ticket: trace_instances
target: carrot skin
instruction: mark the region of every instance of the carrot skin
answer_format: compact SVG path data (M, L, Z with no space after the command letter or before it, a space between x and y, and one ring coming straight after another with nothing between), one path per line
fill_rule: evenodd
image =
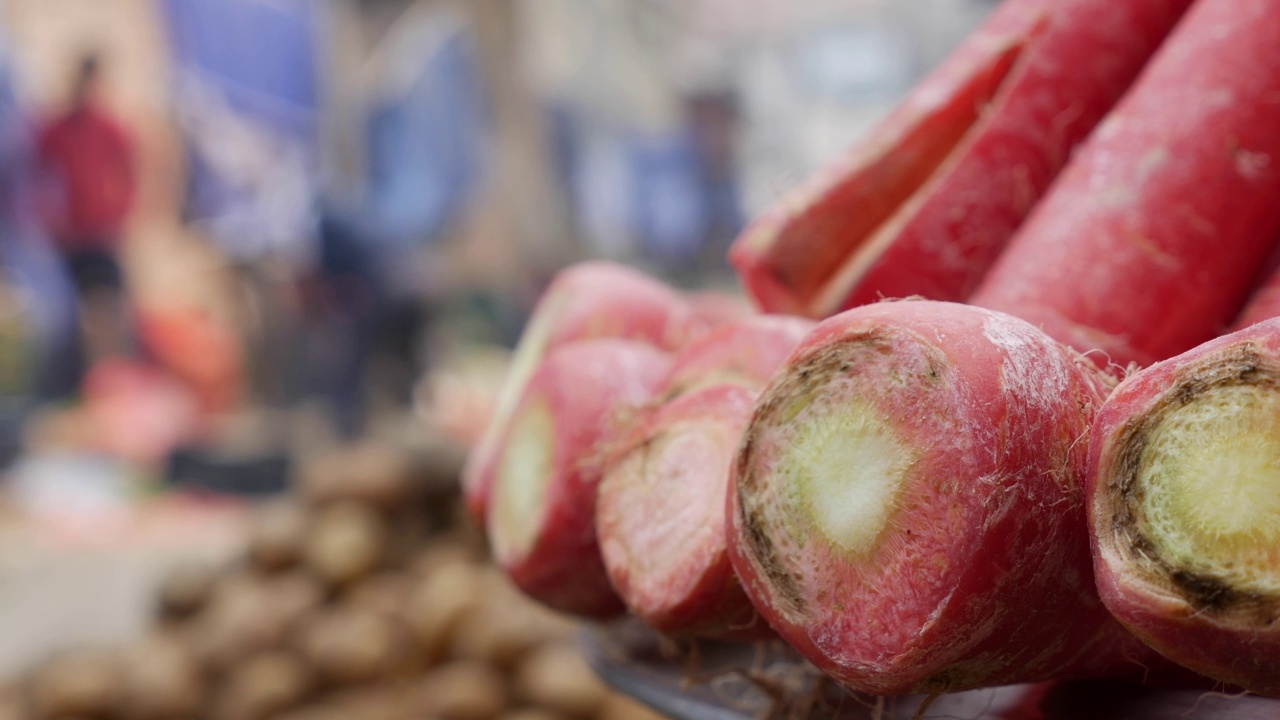
M1245 307L1232 325L1232 330L1237 331L1274 317L1280 317L1280 270L1272 274L1252 295Z
M730 250L730 258L752 297L763 310L818 318L881 298L919 295L938 300L964 300L1070 156L1072 149L1114 104L1188 5L1190 0L1145 0L1117 3L1107 0L1004 0L984 25L905 98L897 110L847 157L789 195L747 229Z
M1272 318L1209 342L1128 377L1107 400L1094 423L1087 489L1090 530L1099 592L1106 606L1128 629L1170 659L1207 676L1265 695L1280 696L1280 634L1274 618L1280 617L1280 592L1246 587L1204 553L1190 560L1168 553L1167 546L1153 531L1141 496L1152 492L1144 475L1150 445L1168 418L1210 398L1219 389L1257 388L1257 399L1280 391L1280 318ZM1213 495L1228 495L1234 491L1233 478L1220 467L1203 481ZM1252 546L1245 557L1266 558L1277 554L1265 539ZM1274 458L1270 477L1256 479L1268 485L1263 495L1275 495ZM1234 506L1241 515L1252 510L1248 502ZM1202 431L1195 444L1213 441ZM1252 440L1246 429L1243 440Z
M568 343L594 338L622 338L643 341L663 350L672 350L689 342L690 327L700 328L703 323L691 321L689 308L674 290L634 270L608 262L592 261L578 264L561 272L544 293L531 315L499 395L495 412L483 436L469 454L462 478L465 503L473 519L483 528L497 459L502 449L500 445L525 386L547 353Z
M863 306L821 322L766 389L744 434L728 494L730 558L750 598L771 626L819 668L853 689L880 694L944 691L1062 677L1132 676L1167 664L1112 620L1096 594L1085 524L1083 480L1090 420L1112 383L1088 361L1014 317L973 307L922 300Z
M1146 365L1187 350L1217 335L1238 312L1274 239L1280 235L1280 53L1280 14L1269 0L1199 0L1170 35L1128 93L1091 136L1012 241L970 302L1021 316L1059 340L1082 351L1100 350L1116 365Z
M699 388L728 382L741 385L758 392L783 363L792 350L815 325L812 321L796 317L776 315L756 315L725 324L677 353L671 371L662 384L661 397L670 398Z
M612 459L599 487L596 521L603 557L612 583L632 613L652 627L665 633L728 639L751 639L768 633L768 628L757 616L730 565L727 552L724 507L730 469L739 438L751 414L757 393L739 384L718 384L685 394L652 409L634 424L622 443L625 449Z
M648 401L671 365L669 356L644 343L613 338L574 342L552 351L527 384L495 461L493 495L486 523L494 557L523 591L551 607L585 617L607 619L625 608L611 587L600 555L595 529L595 496L603 468L603 456L615 416Z
M723 506L730 468L740 436L759 392L814 323L801 318L765 315L742 318L728 323L679 352L652 405L634 414L629 428L621 432L602 481L597 502L597 528L610 579L634 615L664 633L727 639L754 639L770 633L758 618L728 563Z

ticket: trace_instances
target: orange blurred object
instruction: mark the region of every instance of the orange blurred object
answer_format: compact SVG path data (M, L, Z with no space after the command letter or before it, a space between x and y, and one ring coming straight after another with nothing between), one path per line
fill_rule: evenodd
M241 344L234 330L210 313L197 309L164 309L139 307L136 313L137 330L141 342L154 359L191 388L204 412L215 414L233 409L241 399L244 382L244 371Z

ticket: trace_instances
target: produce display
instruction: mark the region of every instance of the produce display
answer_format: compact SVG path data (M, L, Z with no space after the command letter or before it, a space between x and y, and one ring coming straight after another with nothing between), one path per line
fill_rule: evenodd
M657 716L631 700L608 691L587 666L577 649L575 625L523 598L486 558L484 544L465 521L457 491L461 457L427 457L380 444L331 449L307 460L299 472L294 495L272 501L257 511L242 557L229 566L176 565L157 587L155 623L149 634L126 647L77 649L57 654L0 689L0 717L4 720L319 720L360 718L370 720L652 720Z
M1120 3L1007 0L980 31L922 84L862 147L746 230L730 254L758 310L822 319L775 340L741 340L749 323L783 323L779 315L705 317L695 331L637 334L626 285L588 287L569 280L605 270L601 263L565 270L536 311L508 389L514 411L498 416L473 468L502 458L499 482L471 479L473 510L483 512L500 561L519 581L531 568L511 560L512 539L557 538L555 581L530 592L558 609L576 611L563 597L611 597L639 621L680 641L779 638L842 688L871 695L938 694L995 686L1102 678L1170 692L1243 691L1280 697L1275 623L1280 614L1280 502L1280 322L1274 318L1280 249L1280 17L1266 0ZM632 377L615 370L611 385L643 384L647 392L606 396L586 352L609 331L667 357L673 382L651 384L656 360ZM616 315L590 332L549 330L608 305ZM692 300L675 295L665 317L693 317ZM565 378L548 402L542 373ZM583 354L572 371L560 359L577 346ZM582 617L605 616L589 602Z

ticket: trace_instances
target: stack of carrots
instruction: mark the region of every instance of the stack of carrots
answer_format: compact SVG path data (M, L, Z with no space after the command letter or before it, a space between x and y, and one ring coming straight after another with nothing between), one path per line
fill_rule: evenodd
M750 226L729 255L760 312L725 313L723 303L689 298L623 267L590 262L562 272L535 311L489 432L471 456L464 482L470 510L487 528L495 558L527 593L560 610L599 620L629 612L666 634L736 640L778 635L849 689L879 694L932 693L1059 678L1114 677L1149 683L1209 682L1280 697L1280 271L1280 15L1270 0L1005 0L984 25L914 91L865 143Z

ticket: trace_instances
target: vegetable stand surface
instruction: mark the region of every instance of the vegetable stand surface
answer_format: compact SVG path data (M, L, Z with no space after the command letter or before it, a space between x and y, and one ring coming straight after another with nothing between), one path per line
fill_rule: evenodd
M581 641L590 664L606 683L676 720L891 720L959 718L966 720L1257 720L1280 718L1280 700L1244 695L1144 688L1119 683L1079 681L1006 686L941 695L931 702L923 695L879 698L842 691L778 641L750 645L702 642L695 649L666 640L633 620L607 626L590 626L582 631Z

